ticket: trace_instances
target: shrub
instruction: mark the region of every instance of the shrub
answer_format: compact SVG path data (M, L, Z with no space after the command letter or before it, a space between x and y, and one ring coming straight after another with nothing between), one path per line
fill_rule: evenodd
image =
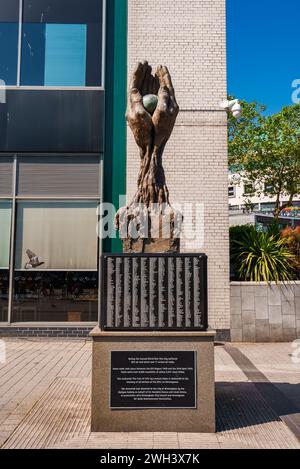
M249 224L242 225L234 226L230 227L230 274L231 280L239 280L239 276L238 272L240 265L239 261L237 258L236 245L236 241L242 241L246 233L250 232L253 226L253 225Z
M231 230L231 261L238 280L247 281L254 281L258 282L263 281L269 282L276 281L274 282L293 280L296 276L295 263L295 255L290 250L286 244L285 240L272 233L264 232L258 232L253 225L246 228Z

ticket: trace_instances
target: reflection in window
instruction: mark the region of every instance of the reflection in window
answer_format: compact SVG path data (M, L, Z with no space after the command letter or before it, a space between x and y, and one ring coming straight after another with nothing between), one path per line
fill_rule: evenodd
M5 83L6 86L16 85L17 81L18 57L18 33L19 27L18 23L0 23L0 80Z
M9 275L9 258L10 242L11 220L11 203L7 201L0 201L0 322L7 321L8 317L8 297Z
M14 296L12 318L14 322L97 322L98 298L98 276L97 272L45 272L31 271L29 272L15 272L14 279Z
M45 43L45 77L44 82L45 86L58 86L62 84L65 86L85 86L86 47L86 40L87 36L86 29L86 25L60 25L46 24Z
M0 270L7 269L9 268L9 259L10 241L11 219L11 203L8 201L0 201Z
M21 84L31 86L101 86L102 39L102 0L44 0L24 0L21 79Z
M0 270L0 322L6 322L8 319L8 298L9 278L9 271L7 270Z
M25 24L23 28L22 71L22 85L51 86L86 86L86 44L87 38L86 25L34 24Z
M261 211L267 213L272 213L274 211L276 204L274 203L261 203Z
M7 86L16 85L17 81L18 55L19 14L19 0L0 0L0 80L3 80Z
M97 270L97 234L96 230L97 224L97 202L45 202L19 202L17 208L17 224L15 266L17 270L39 269L66 270Z

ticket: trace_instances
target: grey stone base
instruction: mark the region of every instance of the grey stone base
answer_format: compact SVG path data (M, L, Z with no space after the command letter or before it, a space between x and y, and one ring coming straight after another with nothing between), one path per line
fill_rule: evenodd
M93 330L94 326L86 326L82 327L78 326L52 327L51 326L47 327L32 326L28 327L22 326L23 327L13 326L6 326L4 327L0 327L0 337L76 337L89 338L89 333ZM220 329L216 331L216 341L227 342L231 341L229 329Z
M290 342L300 338L300 281L277 283L273 282L269 284L265 282L258 283L252 282L231 282L230 290L231 294L231 336L232 342Z
M92 390L92 399L91 426L92 432L173 432L196 433L215 433L215 391L214 368L214 331L200 332L103 332L97 327L90 333L93 341ZM188 409L163 408L115 409L110 409L110 361L111 351L139 351L153 350L170 351L195 351L197 357L196 368L197 372L196 397L197 404L196 408Z
M89 335L93 327L71 327L25 327L8 326L4 327L0 327L0 337L47 337L52 338L56 337L77 338L89 338Z
M216 332L216 336L215 340L217 341L224 342L231 342L231 334L230 329L217 329Z

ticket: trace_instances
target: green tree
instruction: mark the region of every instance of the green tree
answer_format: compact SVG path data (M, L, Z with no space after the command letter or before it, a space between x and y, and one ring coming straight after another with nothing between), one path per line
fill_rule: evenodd
M274 213L276 219L280 212L284 207L279 200L283 197L288 197L288 201L285 206L291 205L295 196L300 193L300 104L283 108L281 112L270 116L264 115L265 107L254 102L250 103L242 102L243 114L239 120L230 115L228 119L229 159L229 164L233 171L241 173L249 182L256 185L258 195L263 194L275 198L276 202Z

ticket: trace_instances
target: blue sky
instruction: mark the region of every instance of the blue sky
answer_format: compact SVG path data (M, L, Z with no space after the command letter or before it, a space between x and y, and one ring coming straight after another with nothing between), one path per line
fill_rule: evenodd
M227 33L228 93L242 99L255 100L267 106L268 113L278 112L283 106L292 104L291 96L293 92L292 84L293 80L300 79L300 0L227 0Z

